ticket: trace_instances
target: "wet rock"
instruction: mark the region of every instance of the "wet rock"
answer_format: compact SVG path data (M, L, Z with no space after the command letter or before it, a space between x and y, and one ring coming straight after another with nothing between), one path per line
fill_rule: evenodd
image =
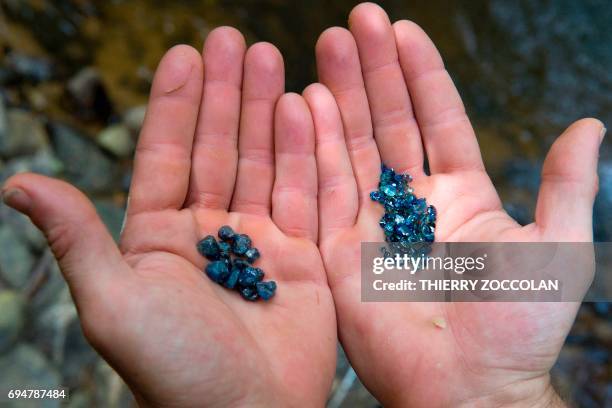
M113 109L111 101L107 93L101 77L98 71L92 67L87 67L78 72L67 84L67 89L74 102L77 109L76 114L84 120L98 120L104 122L108 120L113 113Z
M6 112L6 129L2 138L0 136L0 155L7 157L23 154L31 154L44 147L48 144L47 135L43 124L39 118L27 111L15 109L11 109Z
M46 240L43 234L32 223L26 216L14 210L7 206L0 206L0 224L4 224L8 226L12 229L14 235L23 241L24 241L34 249L40 251L46 246Z
M116 156L122 158L130 156L134 150L134 144L129 129L124 125L118 124L110 126L99 133L97 140L99 145Z
M96 209L102 220L109 230L115 241L118 241L123 223L125 209L112 202L100 200L96 200L94 203Z
M25 344L21 344L0 358L0 383L4 388L35 389L59 389L61 386L61 378L57 371L53 368L45 358L44 355L34 348ZM48 408L60 406L60 400L22 400L19 401L3 402L3 407L17 407L21 408L38 407Z
M17 288L23 287L28 280L35 261L29 249L27 244L14 234L11 228L5 224L0 227L0 248L3 248L0 252L0 277L10 285Z
M18 337L24 324L24 302L21 296L16 292L8 290L0 291L0 354L1 354L10 348Z
M52 177L59 175L63 169L63 164L57 159L49 148L44 148L32 155L15 158L7 162L4 168L0 169L0 182L3 182L11 176L18 173L27 172L32 172Z
M57 157L64 165L64 174L67 180L86 192L107 192L113 189L120 181L119 173L112 160L108 157L91 141L72 128L61 124L51 124L52 143Z
M143 106L138 106L130 109L124 113L123 118L123 122L127 127L131 131L136 133L139 132L142 127L144 120L146 112L146 105L141 105Z
M61 370L64 381L64 384L72 388L79 386L85 377L86 373L92 370L97 362L98 358L97 354L84 337L78 319L73 319L67 327L63 349L63 360L61 364Z
M52 62L44 58L23 54L18 52L12 51L5 57L5 65L22 78L29 81L38 82L46 81L52 78L54 73Z

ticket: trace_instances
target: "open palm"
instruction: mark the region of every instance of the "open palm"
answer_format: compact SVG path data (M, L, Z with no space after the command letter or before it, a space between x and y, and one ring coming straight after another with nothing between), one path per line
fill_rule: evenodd
M433 43L417 25L404 20L391 25L385 12L373 3L356 6L349 19L350 31L333 27L322 34L317 45L317 62L320 81L327 87L315 83L304 92L312 111L316 130L319 179L320 245L336 306L340 340L363 383L386 405L419 406L500 405L505 402L548 403L553 396L547 375L574 320L577 303L361 303L360 242L382 242L385 238L378 224L383 208L370 200L369 193L377 188L381 163L412 175L414 192L438 208L436 240L478 242L591 241L591 211L597 187L596 164L602 126L596 119L577 122L557 140L545 162L535 224L522 227L507 215L485 170L475 136L459 96ZM441 316L449 326L443 331L431 322ZM425 155L432 175L423 172Z
M73 293L87 338L127 381L140 404L160 406L323 406L335 370L336 328L333 303L317 246L317 181L313 124L306 102L298 95L284 94L283 62L279 52L271 44L259 43L247 50L240 32L226 27L213 30L205 43L203 57L193 49L182 45L171 49L160 63L153 86L147 115L137 150L126 224L119 249L113 243L90 203L77 190L62 182L33 175L19 175L8 181L5 190L9 203L30 216L46 233ZM278 285L277 295L269 302L251 302L209 280L202 272L206 261L196 252L196 243L205 235L214 234L222 224L249 235L262 254L258 264Z

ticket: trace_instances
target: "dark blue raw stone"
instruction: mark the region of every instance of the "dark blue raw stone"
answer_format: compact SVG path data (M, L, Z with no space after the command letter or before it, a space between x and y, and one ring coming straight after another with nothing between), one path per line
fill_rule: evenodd
M245 257L246 257L248 262L252 264L253 263L260 257L260 254L257 248L249 248L245 253Z
M225 258L229 258L231 254L231 244L230 244L227 242L219 242L218 244L220 252L220 256Z
M244 287L249 286L254 286L255 284L263 279L264 275L263 271L259 268L256 268L249 266L242 270L241 270L238 281L239 285Z
M212 235L208 235L200 241L198 242L197 247L199 253L208 259L212 261L219 259L220 253L219 245L216 240Z
M219 237L222 241L231 242L234 238L236 234L230 226L224 225L218 230L218 235Z
M268 300L274 296L276 289L277 285L276 285L275 281L268 281L266 282L259 282L256 284L257 294L264 300Z
M252 286L247 286L249 287L244 287L240 288L240 293L244 299L251 301L256 301L259 297L256 288Z
M236 258L234 261L234 266L242 270L250 266L249 262L245 259L240 258Z
M378 191L372 191L370 194L370 198L374 201L379 202L382 200L382 194Z
M235 288L236 285L238 281L241 270L235 266L233 266L230 273L228 277L225 281L223 285L228 288L231 289Z
M228 277L230 273L227 263L224 261L215 261L208 264L205 270L206 274L208 275L210 279L218 283L223 283Z
M251 245L251 239L245 234L240 234L235 236L232 248L234 254L239 255L243 255L250 249Z

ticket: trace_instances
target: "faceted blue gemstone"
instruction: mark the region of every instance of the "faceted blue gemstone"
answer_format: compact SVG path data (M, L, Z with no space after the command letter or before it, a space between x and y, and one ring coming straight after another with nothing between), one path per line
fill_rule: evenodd
M260 298L264 300L268 300L274 296L276 289L277 286L275 281L269 281L265 282L258 282L256 285L257 294L258 294Z
M238 283L243 287L248 286L254 286L258 282L262 280L264 275L263 271L259 268L256 268L249 266L242 270L241 271L238 279Z
M218 283L223 283L228 277L230 273L227 263L223 261L215 261L208 264L205 271L208 277L212 280Z
M226 288L232 289L235 288L238 281L241 270L235 266L231 268L231 271L228 277L223 284Z
M232 249L235 255L243 255L250 249L251 245L251 240L249 236L245 234L238 234L234 236Z
M412 204L414 211L418 213L424 212L427 206L426 201L424 198L419 198L415 200L414 200Z
M198 242L197 247L198 252L209 260L213 261L219 259L220 253L219 245L216 240L212 235L208 235L200 241Z
M370 193L370 197L372 201L379 202L382 200L382 194L378 191L373 191Z
M251 286L247 287L244 287L240 288L240 293L244 299L251 301L253 301L257 300L259 296L255 287Z
M402 215L398 214L396 214L394 218L394 223L396 224L400 224L404 223L405 219Z
M244 254L247 259L248 262L252 264L253 263L260 257L260 254L257 248L250 248Z
M234 238L236 234L230 226L224 225L218 230L218 235L219 237L222 241L231 242Z
M397 193L397 189L395 185L393 184L386 184L382 186L381 190L386 196L391 197L395 196Z
M398 233L399 234L403 236L410 236L413 232L414 228L413 230L412 224L405 223L400 225L396 229Z

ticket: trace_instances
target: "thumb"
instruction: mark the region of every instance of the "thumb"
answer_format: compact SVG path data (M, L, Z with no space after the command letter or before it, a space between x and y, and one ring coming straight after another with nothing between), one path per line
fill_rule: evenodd
M600 146L606 130L603 124L595 119L583 119L574 123L555 141L545 159L542 171L542 181L538 197L535 220L537 226L544 238L553 241L592 241L592 217L593 205L598 188L597 166Z
M103 224L91 202L76 188L64 182L35 174L20 174L10 178L5 184L2 190L2 199L7 205L28 216L37 227L44 233L75 299L78 305L80 298L89 297L82 292L90 292L97 289L102 282L121 269L126 267L116 244Z

